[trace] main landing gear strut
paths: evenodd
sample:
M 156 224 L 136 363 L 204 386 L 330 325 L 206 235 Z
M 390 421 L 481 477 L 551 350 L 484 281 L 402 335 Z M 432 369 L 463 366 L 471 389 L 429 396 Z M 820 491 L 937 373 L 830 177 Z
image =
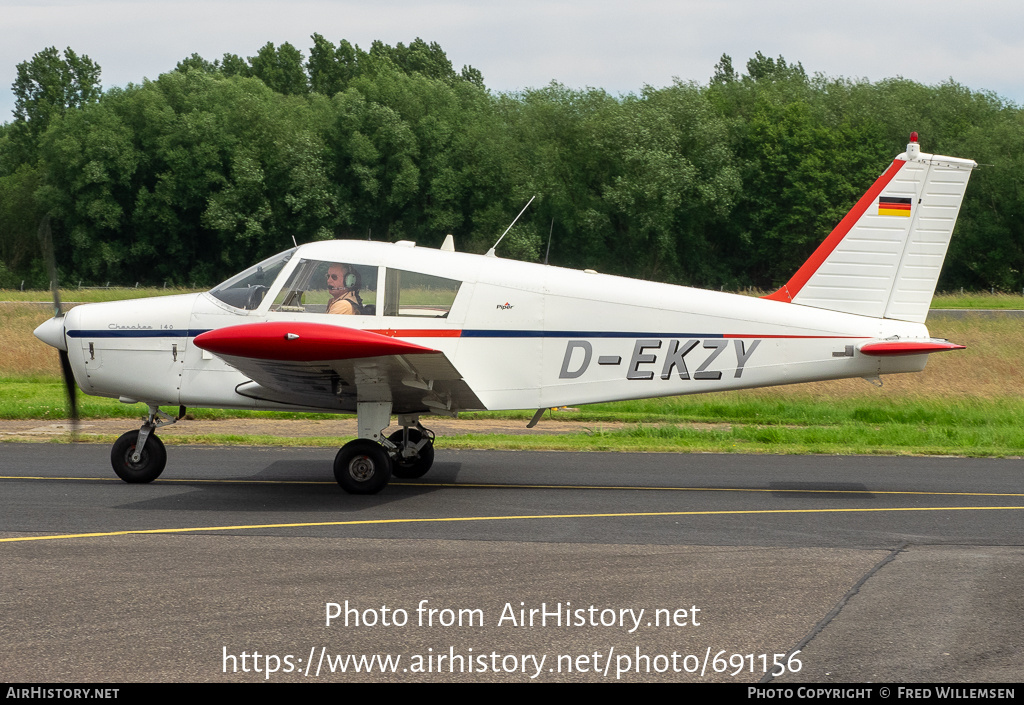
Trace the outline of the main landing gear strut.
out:
M 393 476 L 403 479 L 421 478 L 430 468 L 434 457 L 433 441 L 434 434 L 419 424 L 418 415 L 399 415 L 398 420 L 403 429 L 385 438 L 381 437 L 383 430 L 390 422 L 390 403 L 358 403 L 359 438 L 346 444 L 339 450 L 334 463 L 334 474 L 339 485 L 349 494 L 374 494 L 382 490 Z

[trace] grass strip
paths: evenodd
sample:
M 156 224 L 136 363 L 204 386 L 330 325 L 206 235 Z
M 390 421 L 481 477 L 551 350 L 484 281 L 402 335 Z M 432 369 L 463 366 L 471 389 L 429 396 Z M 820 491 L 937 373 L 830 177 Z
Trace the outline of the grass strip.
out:
M 555 435 L 460 434 L 438 437 L 437 449 L 470 449 L 639 452 L 859 455 L 933 455 L 971 457 L 1019 457 L 1024 455 L 1024 429 L 1008 427 L 989 429 L 956 429 L 900 424 L 878 428 L 860 424 L 837 427 L 791 427 L 740 425 L 706 428 L 661 424 L 638 424 L 604 431 L 599 425 L 574 433 Z M 161 436 L 166 444 L 241 445 L 338 448 L 353 437 L 347 436 L 289 437 L 255 434 L 178 434 Z M 82 442 L 111 443 L 117 438 L 112 434 L 81 434 Z M 54 442 L 67 442 L 70 437 L 66 434 L 48 439 Z

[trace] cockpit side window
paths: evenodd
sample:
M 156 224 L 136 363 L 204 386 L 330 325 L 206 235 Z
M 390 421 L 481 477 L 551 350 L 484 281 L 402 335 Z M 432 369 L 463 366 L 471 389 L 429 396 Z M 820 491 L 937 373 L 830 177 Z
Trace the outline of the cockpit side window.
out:
M 442 318 L 447 317 L 457 295 L 462 282 L 457 280 L 415 272 L 388 268 L 386 276 L 384 316 L 405 316 Z
M 247 310 L 255 310 L 262 302 L 267 292 L 294 253 L 294 248 L 261 262 L 222 283 L 210 290 L 210 294 L 221 301 L 236 308 Z
M 335 313 L 355 315 L 375 315 L 377 299 L 377 267 L 344 262 L 302 259 L 294 270 L 271 307 L 272 311 L 303 313 Z

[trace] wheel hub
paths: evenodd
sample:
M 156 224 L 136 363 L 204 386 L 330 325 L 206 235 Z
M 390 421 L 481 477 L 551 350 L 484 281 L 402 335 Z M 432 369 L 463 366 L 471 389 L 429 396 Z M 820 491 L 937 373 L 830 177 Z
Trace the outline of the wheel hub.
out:
M 375 467 L 373 460 L 364 454 L 353 458 L 349 464 L 349 475 L 355 480 L 361 482 L 367 481 L 374 475 Z
M 148 460 L 148 454 L 144 447 L 140 455 L 139 462 L 133 462 L 133 458 L 137 445 L 132 445 L 125 454 L 125 466 L 130 469 L 136 471 L 146 467 Z

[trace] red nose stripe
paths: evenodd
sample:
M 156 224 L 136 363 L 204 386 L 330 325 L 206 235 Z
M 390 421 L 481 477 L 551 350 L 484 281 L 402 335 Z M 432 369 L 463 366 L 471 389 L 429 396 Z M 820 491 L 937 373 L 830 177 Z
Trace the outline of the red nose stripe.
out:
M 248 358 L 301 362 L 435 352 L 434 350 L 368 331 L 316 323 L 266 322 L 231 326 L 202 333 L 193 340 L 199 348 L 216 354 Z

